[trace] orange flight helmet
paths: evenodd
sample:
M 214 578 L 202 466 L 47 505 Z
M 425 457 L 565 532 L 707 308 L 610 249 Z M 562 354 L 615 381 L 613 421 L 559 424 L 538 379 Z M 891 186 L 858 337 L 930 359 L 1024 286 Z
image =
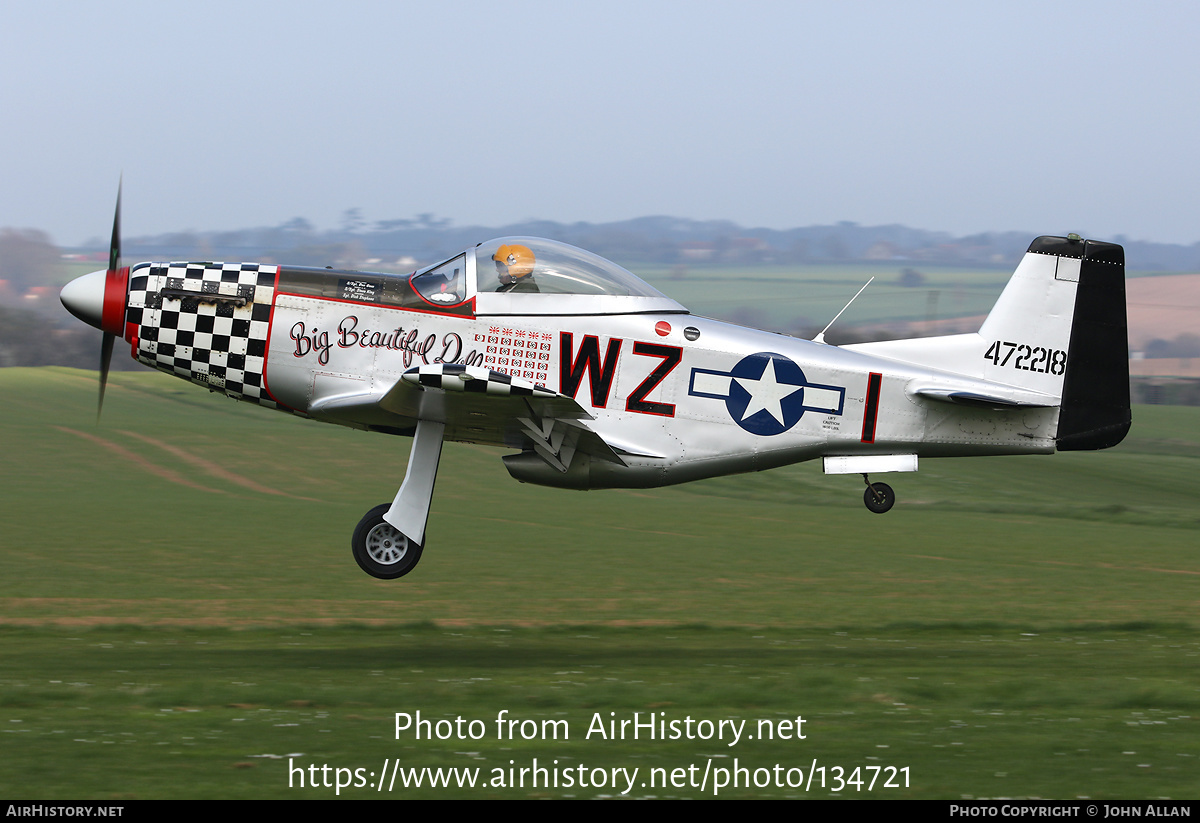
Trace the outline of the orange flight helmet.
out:
M 502 283 L 507 284 L 515 282 L 532 274 L 536 260 L 534 253 L 528 248 L 522 245 L 512 244 L 502 244 L 491 257 L 497 265 L 497 274 Z

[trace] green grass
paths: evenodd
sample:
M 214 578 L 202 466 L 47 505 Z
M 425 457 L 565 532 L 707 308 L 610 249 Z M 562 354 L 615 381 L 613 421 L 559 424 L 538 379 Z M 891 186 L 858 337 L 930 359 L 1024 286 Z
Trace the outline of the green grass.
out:
M 560 627 L 549 629 L 408 626 L 362 629 L 300 626 L 285 630 L 94 629 L 72 632 L 36 629 L 0 631 L 6 652 L 1 668 L 5 795 L 46 798 L 331 797 L 333 788 L 288 787 L 290 766 L 324 765 L 380 773 L 389 758 L 414 767 L 492 769 L 558 763 L 563 768 L 640 768 L 633 796 L 714 796 L 713 788 L 642 786 L 652 769 L 743 767 L 825 768 L 825 788 L 725 788 L 718 796 L 984 797 L 1187 797 L 1195 794 L 1195 726 L 1200 694 L 1182 670 L 1195 667 L 1200 646 L 1195 632 L 1177 627 L 1053 628 L 1043 633 L 1018 632 L 1007 626 L 923 626 L 869 630 Z M 666 721 L 746 721 L 745 731 L 755 738 L 759 721 L 803 720 L 804 739 L 662 739 L 608 740 L 589 732 L 595 721 L 634 719 L 634 712 Z M 393 789 L 384 797 L 592 797 L 615 794 L 610 788 Z M 481 739 L 417 739 L 412 731 L 396 732 L 397 711 L 430 720 L 479 720 Z M 835 766 L 849 778 L 855 767 L 908 768 L 908 787 L 835 790 Z M 519 721 L 565 721 L 566 739 L 499 738 L 495 721 L 500 710 Z M 381 796 L 373 787 L 343 790 L 348 796 Z
M 890 477 L 900 501 L 884 518 L 865 511 L 857 477 L 825 477 L 814 464 L 651 491 L 568 492 L 516 484 L 503 470 L 498 451 L 452 444 L 445 447 L 422 566 L 402 581 L 379 582 L 359 572 L 349 553 L 349 533 L 366 508 L 391 498 L 403 474 L 409 441 L 325 426 L 239 404 L 156 373 L 114 373 L 102 425 L 95 425 L 95 375 L 66 369 L 0 369 L 4 512 L 0 545 L 0 793 L 11 798 L 234 797 L 331 797 L 334 789 L 288 788 L 288 761 L 380 772 L 386 757 L 414 766 L 542 766 L 672 768 L 742 765 L 827 768 L 825 790 L 728 789 L 719 796 L 831 796 L 832 766 L 909 766 L 910 788 L 839 793 L 875 797 L 1195 797 L 1200 699 L 1196 610 L 1200 412 L 1191 408 L 1139 407 L 1127 442 L 1106 453 L 922 462 L 920 473 Z M 653 712 L 675 719 L 806 718 L 807 740 L 720 742 L 583 739 L 593 714 Z M 481 741 L 395 739 L 394 713 L 420 710 L 424 717 L 488 721 Z M 571 740 L 496 740 L 494 719 L 503 708 L 519 719 L 566 719 Z M 612 790 L 522 788 L 394 790 L 389 796 L 595 797 Z M 633 796 L 713 796 L 709 789 L 636 787 Z

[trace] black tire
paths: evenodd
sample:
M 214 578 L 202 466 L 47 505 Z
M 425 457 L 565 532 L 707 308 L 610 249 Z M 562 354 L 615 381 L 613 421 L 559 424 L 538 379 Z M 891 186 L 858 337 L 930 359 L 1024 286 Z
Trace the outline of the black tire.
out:
M 352 539 L 352 549 L 355 560 L 361 569 L 371 576 L 381 579 L 394 579 L 404 576 L 415 568 L 421 557 L 423 546 L 409 539 L 384 520 L 383 515 L 390 509 L 390 504 L 382 504 L 369 511 L 356 526 Z
M 878 482 L 869 485 L 864 493 L 864 503 L 871 512 L 882 514 L 888 512 L 893 506 L 895 502 L 895 494 L 892 488 L 885 483 Z

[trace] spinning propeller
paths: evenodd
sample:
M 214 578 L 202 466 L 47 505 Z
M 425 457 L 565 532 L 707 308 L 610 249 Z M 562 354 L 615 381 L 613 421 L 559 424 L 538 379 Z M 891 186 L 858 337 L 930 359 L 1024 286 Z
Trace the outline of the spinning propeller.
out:
M 119 184 L 107 269 L 86 274 L 68 283 L 61 291 L 60 300 L 73 315 L 103 332 L 100 362 L 100 383 L 97 415 L 99 420 L 102 409 L 115 338 L 123 332 L 129 269 L 121 267 L 120 218 L 121 188 Z
M 121 266 L 120 216 L 121 206 L 121 183 L 119 182 L 118 192 L 110 244 L 108 267 L 106 271 L 106 280 L 115 277 Z M 111 361 L 115 336 L 112 332 L 105 330 L 103 334 L 100 363 L 100 378 L 97 417 L 98 421 L 102 410 L 105 392 Z

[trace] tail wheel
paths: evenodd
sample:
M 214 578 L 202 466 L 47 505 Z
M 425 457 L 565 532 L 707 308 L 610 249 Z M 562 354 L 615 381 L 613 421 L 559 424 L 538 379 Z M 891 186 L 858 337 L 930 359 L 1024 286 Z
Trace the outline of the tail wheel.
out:
M 871 512 L 882 514 L 888 512 L 893 506 L 895 502 L 895 493 L 887 483 L 877 482 L 868 485 L 864 493 L 864 503 Z
M 369 511 L 357 525 L 352 538 L 353 555 L 360 568 L 368 574 L 379 579 L 394 579 L 404 576 L 415 568 L 422 554 L 423 545 L 407 537 L 382 518 L 389 509 L 391 504 L 382 504 Z

